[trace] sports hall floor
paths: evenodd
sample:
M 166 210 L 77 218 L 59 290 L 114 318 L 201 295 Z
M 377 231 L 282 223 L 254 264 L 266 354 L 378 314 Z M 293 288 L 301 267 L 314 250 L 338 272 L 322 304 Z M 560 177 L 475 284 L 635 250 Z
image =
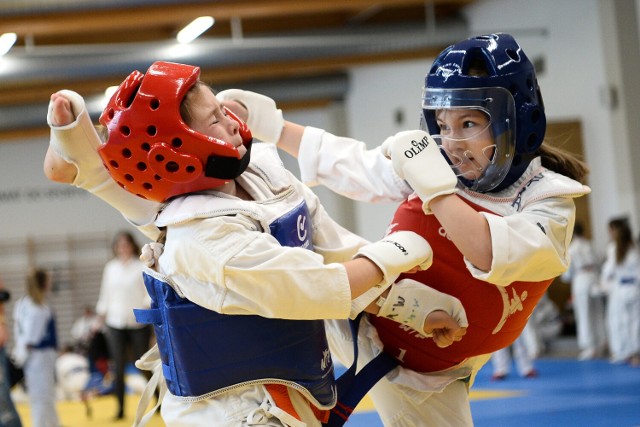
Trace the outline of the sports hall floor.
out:
M 513 374 L 500 383 L 491 381 L 491 367 L 487 364 L 480 372 L 471 394 L 473 415 L 476 427 L 564 427 L 568 426 L 585 427 L 640 427 L 640 368 L 622 364 L 612 365 L 606 359 L 578 362 L 570 353 L 540 358 L 535 363 L 540 376 L 532 379 L 522 379 Z M 92 419 L 87 418 L 84 406 L 79 402 L 59 402 L 58 409 L 63 427 L 122 427 L 131 425 L 137 403 L 138 395 L 128 395 L 127 420 L 117 422 L 111 421 L 115 410 L 114 398 L 110 396 L 95 398 L 90 402 L 93 412 Z M 345 427 L 378 427 L 382 425 L 369 400 L 365 399 Z M 18 403 L 24 427 L 31 427 L 27 403 Z M 148 425 L 152 427 L 160 427 L 164 425 L 158 415 Z

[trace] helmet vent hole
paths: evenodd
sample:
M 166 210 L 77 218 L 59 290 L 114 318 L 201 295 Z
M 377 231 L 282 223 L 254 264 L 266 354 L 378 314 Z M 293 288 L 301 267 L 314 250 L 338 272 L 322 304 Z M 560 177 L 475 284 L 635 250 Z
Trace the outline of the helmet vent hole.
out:
M 159 162 L 163 162 L 165 158 L 164 157 L 163 155 L 159 154 L 155 156 L 155 160 Z
M 532 123 L 536 124 L 539 122 L 540 118 L 540 111 L 537 109 L 532 112 L 531 119 Z
M 168 161 L 165 167 L 168 172 L 173 173 L 177 172 L 179 170 L 179 166 L 176 162 L 172 161 Z
M 512 59 L 517 62 L 521 61 L 520 60 L 519 52 L 513 49 L 506 49 L 505 53 Z
M 172 146 L 175 148 L 180 148 L 182 145 L 182 140 L 179 138 L 174 138 L 172 141 Z
M 195 167 L 191 166 L 187 166 L 189 167 L 186 167 L 186 171 L 189 173 L 194 173 L 195 171 Z
M 131 158 L 132 154 L 132 153 L 128 148 L 127 150 L 126 148 L 122 150 L 122 156 L 125 158 Z
M 141 149 L 144 151 L 149 152 L 151 147 L 150 148 L 150 144 L 145 142 L 141 145 Z
M 163 179 L 158 175 L 154 175 L 154 179 L 157 181 L 159 181 Z
M 529 135 L 527 139 L 527 146 L 530 148 L 532 148 L 536 146 L 537 144 L 537 135 L 534 133 L 533 133 Z
M 127 181 L 132 182 L 134 181 L 134 179 L 132 175 L 128 174 L 127 173 L 124 177 Z
M 138 164 L 137 162 L 137 169 L 140 171 L 145 171 L 147 169 L 147 165 L 143 162 L 139 162 Z
M 127 126 L 121 126 L 120 128 L 120 132 L 124 137 L 129 136 L 131 132 L 129 127 Z
M 114 111 L 111 107 L 107 112 L 107 116 L 109 120 L 112 120 L 114 116 Z
M 143 184 L 143 188 L 144 188 L 149 191 L 152 190 L 153 186 L 153 185 L 147 182 L 146 182 L 144 183 Z
M 147 127 L 147 133 L 148 135 L 153 137 L 154 136 L 157 134 L 157 127 L 152 125 Z
M 152 110 L 156 110 L 158 109 L 160 105 L 160 101 L 156 98 L 155 98 L 150 101 L 150 107 Z
M 111 160 L 109 163 L 112 168 L 117 169 L 119 168 L 119 164 L 115 160 Z

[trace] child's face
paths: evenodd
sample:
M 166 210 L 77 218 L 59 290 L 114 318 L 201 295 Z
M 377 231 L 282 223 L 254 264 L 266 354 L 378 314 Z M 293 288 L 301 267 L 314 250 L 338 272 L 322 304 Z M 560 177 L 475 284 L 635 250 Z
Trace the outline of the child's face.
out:
M 222 140 L 235 146 L 241 156 L 244 156 L 247 150 L 243 143 L 241 135 L 239 133 L 239 124 L 228 116 L 211 90 L 207 87 L 203 85 L 199 85 L 188 95 L 191 97 L 190 101 L 192 105 L 191 109 L 192 123 L 187 123 L 192 129 L 203 134 Z
M 442 145 L 458 175 L 470 180 L 478 179 L 480 175 L 491 161 L 495 150 L 495 145 L 490 128 L 490 118 L 486 113 L 475 109 L 443 109 L 436 112 L 436 118 L 440 131 Z

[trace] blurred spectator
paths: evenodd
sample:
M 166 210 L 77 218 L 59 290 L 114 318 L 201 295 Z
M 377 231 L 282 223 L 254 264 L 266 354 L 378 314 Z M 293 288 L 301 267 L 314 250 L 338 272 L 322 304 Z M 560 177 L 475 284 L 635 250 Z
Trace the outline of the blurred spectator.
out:
M 612 363 L 619 363 L 628 361 L 634 364 L 639 364 L 640 348 L 640 255 L 637 247 L 633 241 L 631 229 L 627 218 L 616 218 L 609 221 L 609 231 L 611 242 L 607 249 L 607 257 L 602 269 L 602 279 L 608 290 L 607 317 L 607 325 L 610 359 Z
M 84 353 L 88 350 L 91 340 L 98 327 L 98 319 L 92 307 L 85 307 L 82 315 L 74 321 L 70 332 L 75 350 Z
M 139 259 L 140 249 L 132 234 L 127 231 L 121 231 L 115 236 L 112 247 L 114 257 L 108 261 L 104 268 L 99 298 L 96 309 L 99 321 L 97 328 L 106 325 L 106 335 L 110 357 L 113 363 L 114 377 L 114 392 L 118 401 L 118 408 L 115 419 L 123 419 L 125 415 L 124 397 L 125 393 L 125 368 L 130 356 L 135 360 L 141 356 L 149 349 L 151 333 L 150 326 L 137 323 L 133 313 L 133 308 L 148 308 L 150 304 L 150 298 L 145 289 L 142 277 L 142 270 L 143 266 Z
M 571 283 L 571 298 L 576 326 L 578 347 L 580 351 L 578 360 L 588 360 L 603 355 L 606 345 L 605 317 L 604 312 L 604 302 L 601 296 L 599 283 L 600 275 L 600 262 L 591 242 L 585 236 L 582 224 L 576 222 L 572 241 L 568 249 L 571 260 L 568 270 L 562 276 L 562 280 Z
M 55 405 L 56 400 L 55 385 L 55 363 L 57 356 L 57 337 L 55 323 L 55 318 L 47 300 L 52 288 L 52 281 L 50 276 L 44 269 L 35 269 L 27 276 L 27 295 L 19 299 L 14 306 L 14 323 L 15 345 L 14 360 L 24 369 L 25 385 L 30 405 L 32 423 L 33 427 L 59 427 L 59 423 Z
M 2 282 L 0 279 L 0 427 L 21 427 L 21 422 L 10 394 L 11 382 L 9 376 L 9 366 L 5 348 L 7 342 L 9 337 L 9 330 L 7 326 L 5 315 L 5 302 L 9 300 L 10 296 L 9 292 L 5 290 Z
M 493 368 L 492 380 L 499 381 L 506 379 L 511 370 L 512 361 L 515 361 L 517 371 L 519 375 L 525 378 L 534 378 L 538 376 L 538 373 L 534 366 L 534 360 L 538 357 L 537 339 L 533 325 L 530 319 L 521 334 L 511 346 L 498 350 L 491 355 L 491 361 Z

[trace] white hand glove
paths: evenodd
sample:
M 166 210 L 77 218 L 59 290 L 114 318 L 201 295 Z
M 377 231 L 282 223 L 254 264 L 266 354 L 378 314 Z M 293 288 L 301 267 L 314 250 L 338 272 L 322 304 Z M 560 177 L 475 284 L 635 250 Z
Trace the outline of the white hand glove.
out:
M 264 142 L 277 144 L 280 138 L 284 125 L 284 118 L 281 110 L 277 108 L 274 100 L 266 96 L 254 92 L 237 89 L 230 89 L 219 92 L 216 96 L 219 101 L 234 100 L 244 105 L 248 111 L 248 117 L 246 123 L 254 137 Z
M 440 151 L 439 147 L 432 137 L 422 130 L 400 132 L 384 141 L 381 148 L 384 155 L 391 158 L 394 169 L 399 176 L 407 181 L 423 202 L 423 209 L 425 213 L 430 214 L 429 202 L 437 196 L 456 193 L 457 177 Z
M 355 257 L 363 256 L 369 259 L 377 265 L 383 273 L 384 277 L 386 283 L 393 283 L 401 273 L 418 267 L 422 270 L 428 269 L 432 263 L 433 255 L 432 250 L 428 242 L 423 238 L 417 234 L 411 231 L 400 231 L 391 234 L 379 241 L 361 247 Z
M 90 191 L 111 180 L 96 149 L 102 145 L 102 141 L 98 135 L 92 123 L 86 108 L 84 100 L 78 93 L 68 90 L 63 90 L 59 92 L 70 101 L 71 108 L 76 120 L 68 125 L 60 126 L 53 125 L 53 102 L 49 103 L 47 121 L 51 129 L 50 145 L 56 153 L 66 161 L 75 165 L 79 171 L 73 185 Z
M 146 267 L 152 268 L 154 265 L 158 265 L 158 260 L 160 256 L 163 252 L 164 247 L 162 243 L 156 242 L 152 242 L 144 245 L 141 250 L 140 259 Z
M 152 223 L 156 216 L 161 204 L 153 201 L 144 199 L 126 191 L 113 180 L 104 166 L 102 160 L 97 151 L 103 142 L 96 131 L 86 108 L 84 100 L 78 93 L 68 90 L 58 92 L 69 100 L 74 115 L 77 119 L 69 124 L 61 126 L 53 125 L 53 101 L 49 105 L 47 120 L 51 130 L 50 145 L 55 152 L 66 161 L 76 166 L 77 172 L 73 185 L 88 191 L 102 199 L 121 213 L 136 226 L 147 226 L 146 234 L 155 236 L 157 231 Z
M 380 307 L 378 316 L 388 318 L 396 322 L 407 325 L 425 337 L 433 336 L 424 331 L 424 324 L 428 315 L 434 311 L 441 310 L 453 317 L 460 327 L 468 327 L 468 322 L 465 311 L 460 301 L 456 298 L 438 291 L 430 287 L 411 279 L 404 279 L 391 286 L 389 294 L 385 297 L 380 297 L 377 303 Z

